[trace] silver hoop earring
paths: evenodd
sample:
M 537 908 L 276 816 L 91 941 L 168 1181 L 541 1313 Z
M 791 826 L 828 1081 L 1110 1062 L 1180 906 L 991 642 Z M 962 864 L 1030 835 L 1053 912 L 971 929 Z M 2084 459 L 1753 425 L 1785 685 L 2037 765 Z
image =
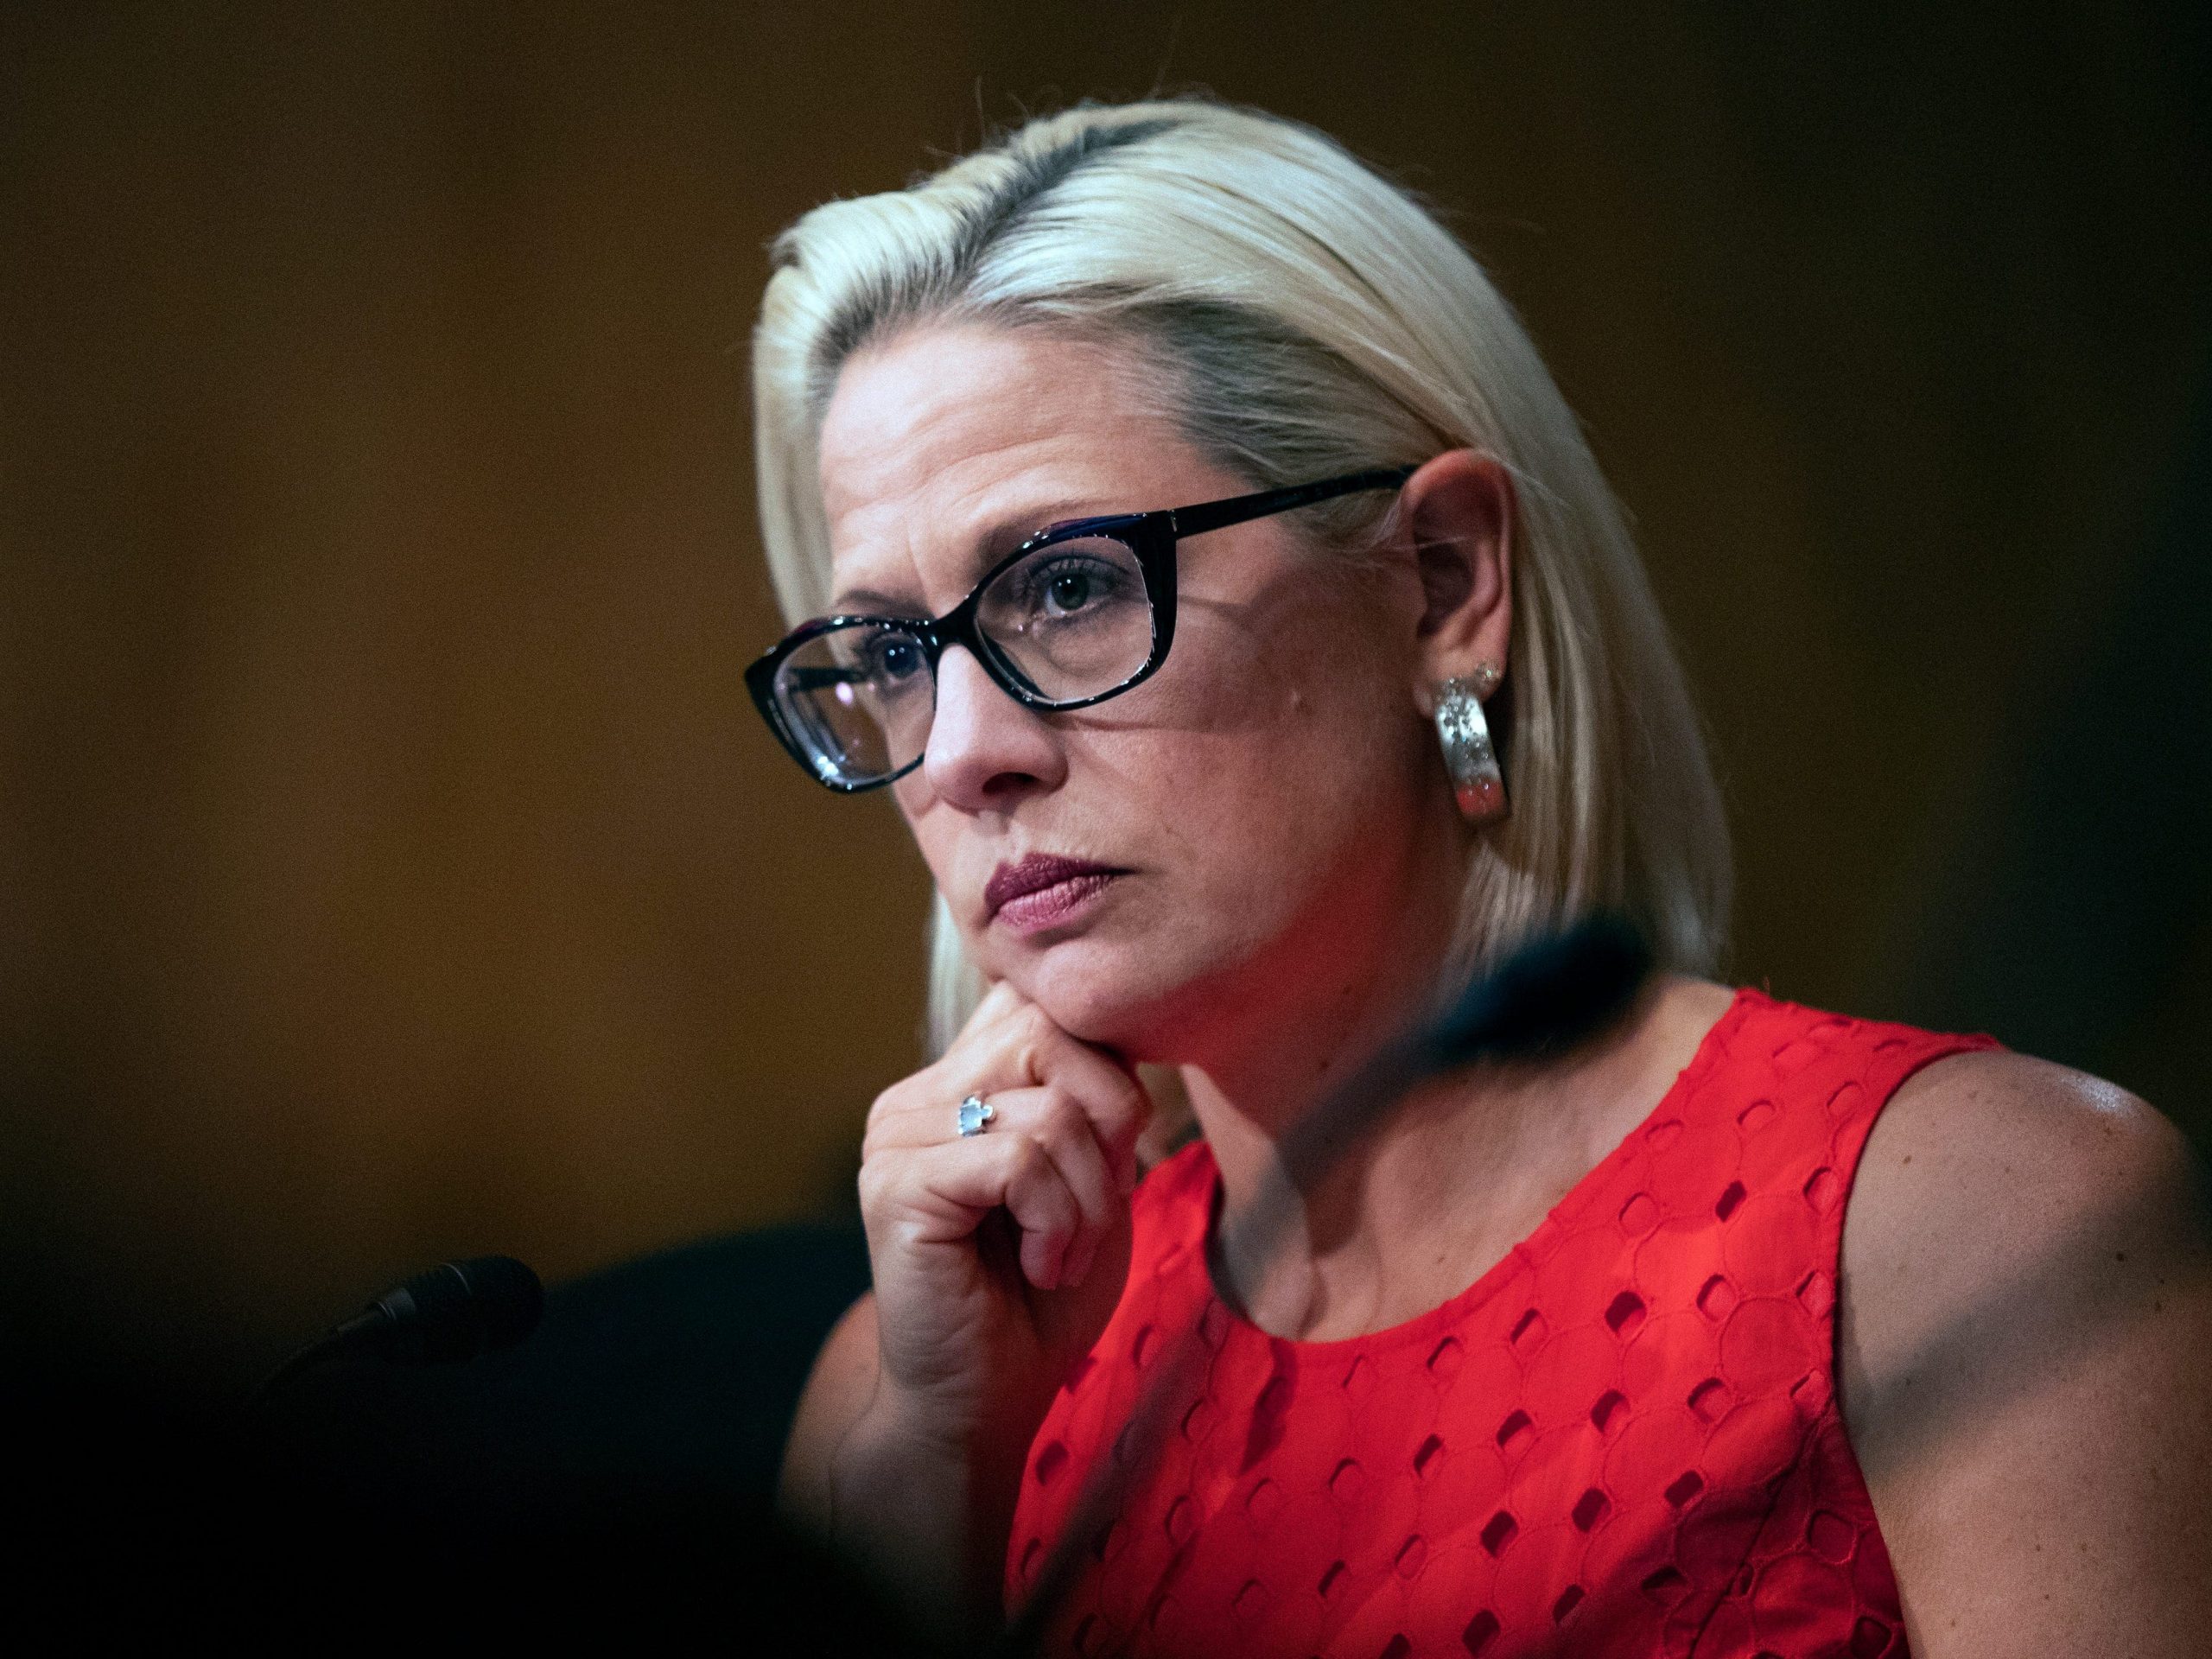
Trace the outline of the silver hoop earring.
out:
M 1459 810 L 1469 823 L 1479 825 L 1498 821 L 1508 814 L 1509 804 L 1481 698 L 1497 687 L 1501 677 L 1495 666 L 1483 663 L 1471 677 L 1447 679 L 1438 687 L 1435 724 Z

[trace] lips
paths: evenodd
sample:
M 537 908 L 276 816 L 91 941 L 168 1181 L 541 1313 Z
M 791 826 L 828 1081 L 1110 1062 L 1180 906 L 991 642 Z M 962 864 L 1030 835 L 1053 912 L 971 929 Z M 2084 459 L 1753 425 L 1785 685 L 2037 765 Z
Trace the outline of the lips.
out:
M 988 880 L 983 896 L 988 915 L 1025 928 L 1049 925 L 1069 915 L 1125 871 L 1096 862 L 1033 853 L 1010 865 L 1001 864 Z

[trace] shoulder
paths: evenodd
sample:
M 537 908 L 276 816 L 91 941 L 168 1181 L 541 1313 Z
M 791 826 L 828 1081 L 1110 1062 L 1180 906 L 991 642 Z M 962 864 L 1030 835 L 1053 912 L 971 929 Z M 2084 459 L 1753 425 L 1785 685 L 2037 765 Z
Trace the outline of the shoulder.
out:
M 1924 1304 L 1935 1292 L 1986 1286 L 1993 1277 L 2029 1277 L 2046 1291 L 2138 1279 L 2174 1252 L 2204 1248 L 2207 1229 L 2200 1166 L 2171 1122 L 2125 1090 L 2068 1068 L 1997 1049 L 1952 1055 L 1920 1069 L 1901 1084 L 1874 1123 L 1858 1167 L 1844 1233 L 1844 1273 L 1853 1279 L 1861 1318 L 1887 1312 L 1891 1291 L 1909 1284 L 1913 1301 Z
M 2068 1069 L 2003 1052 L 1977 1052 L 1933 1061 L 1901 1084 L 1868 1135 L 1845 1217 L 1835 1331 L 1837 1381 L 1846 1429 L 1885 1537 L 1915 1653 L 2025 1655 L 2056 1651 L 2195 1652 L 2212 1610 L 2212 1529 L 2200 1492 L 2212 1469 L 2212 1395 L 2202 1358 L 2212 1348 L 2212 1241 L 2201 1167 L 2172 1124 L 2127 1091 Z
M 1891 1546 L 1918 1652 L 1932 1624 L 1989 1631 L 2029 1610 L 2055 1630 L 2125 1629 L 2139 1650 L 2163 1652 L 2184 1622 L 2170 1577 L 2177 1565 L 2212 1582 L 2212 1541 L 2195 1494 L 2212 1464 L 2212 1398 L 2202 1358 L 2212 1347 L 2212 1240 L 2201 1166 L 2174 1125 L 2127 1091 L 2066 1068 L 2002 1052 L 1977 1052 L 1936 1061 L 1903 1083 L 1869 1135 L 1845 1219 L 1836 1334 L 1836 1379 L 1850 1440 Z

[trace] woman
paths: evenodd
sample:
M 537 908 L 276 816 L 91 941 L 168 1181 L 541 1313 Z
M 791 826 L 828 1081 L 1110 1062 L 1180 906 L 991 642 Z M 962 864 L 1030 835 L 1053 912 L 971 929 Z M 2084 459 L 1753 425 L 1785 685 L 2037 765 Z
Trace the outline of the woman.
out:
M 1199 102 L 1082 109 L 1045 120 L 903 192 L 822 207 L 782 239 L 758 338 L 759 459 L 771 563 L 796 631 L 749 676 L 763 711 L 800 765 L 835 789 L 889 787 L 935 878 L 931 1064 L 875 1102 L 860 1179 L 875 1284 L 820 1356 L 786 1455 L 787 1506 L 941 1626 L 981 1635 L 1043 1585 L 1047 1645 L 1074 1651 L 1332 1653 L 2182 1653 L 2212 1624 L 2202 1355 L 2212 1344 L 2205 1220 L 2183 1145 L 2150 1109 L 2101 1083 L 1967 1039 L 1828 1017 L 1711 982 L 1730 887 L 1722 814 L 1695 719 L 1618 511 L 1527 337 L 1467 254 L 1415 203 L 1310 130 Z M 1286 1173 L 1287 1132 L 1397 1034 L 1518 944 L 1601 907 L 1634 917 L 1664 970 L 1608 1034 L 1541 1065 L 1467 1066 L 1417 1088 L 1338 1157 Z M 1150 1101 L 1139 1067 L 1174 1069 L 1198 1137 L 1139 1179 Z M 1268 1242 L 1237 1223 L 1273 1192 L 1288 1224 Z

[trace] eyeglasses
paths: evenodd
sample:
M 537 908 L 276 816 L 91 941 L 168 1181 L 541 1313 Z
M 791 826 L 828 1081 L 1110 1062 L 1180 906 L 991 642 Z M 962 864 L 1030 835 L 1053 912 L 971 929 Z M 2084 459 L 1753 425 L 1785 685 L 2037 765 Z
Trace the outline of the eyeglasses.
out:
M 963 645 L 997 685 L 1024 707 L 1052 712 L 1085 708 L 1125 692 L 1153 675 L 1165 660 L 1173 635 L 1176 594 L 1175 547 L 1179 539 L 1353 493 L 1399 487 L 1415 467 L 1380 469 L 1176 509 L 1084 518 L 1055 525 L 1032 537 L 990 569 L 960 605 L 938 619 L 839 615 L 804 623 L 746 670 L 747 683 L 758 709 L 784 747 L 809 774 L 830 789 L 854 793 L 891 783 L 920 764 L 934 716 L 938 663 L 948 646 Z

